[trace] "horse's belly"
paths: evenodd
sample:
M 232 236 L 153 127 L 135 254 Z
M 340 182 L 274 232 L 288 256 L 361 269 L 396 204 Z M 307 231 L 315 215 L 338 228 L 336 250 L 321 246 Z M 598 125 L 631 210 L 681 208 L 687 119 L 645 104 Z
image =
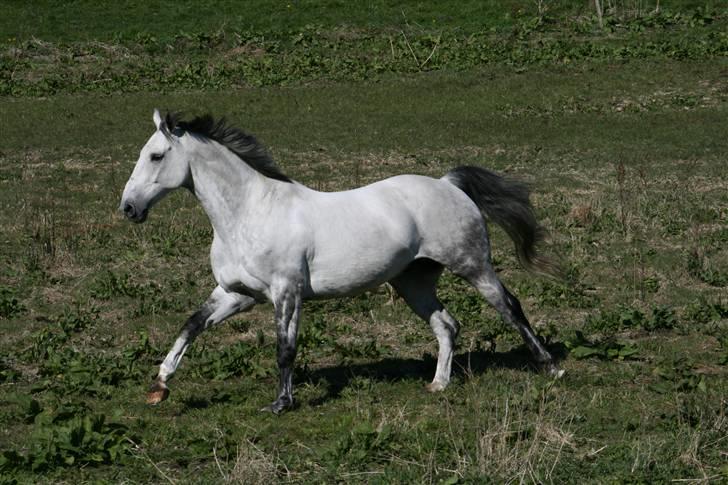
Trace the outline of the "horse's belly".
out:
M 386 255 L 364 255 L 353 253 L 339 260 L 319 261 L 310 267 L 310 294 L 305 295 L 309 298 L 319 298 L 354 295 L 375 287 L 388 281 L 401 272 L 414 258 L 412 251 L 407 248 L 401 248 Z

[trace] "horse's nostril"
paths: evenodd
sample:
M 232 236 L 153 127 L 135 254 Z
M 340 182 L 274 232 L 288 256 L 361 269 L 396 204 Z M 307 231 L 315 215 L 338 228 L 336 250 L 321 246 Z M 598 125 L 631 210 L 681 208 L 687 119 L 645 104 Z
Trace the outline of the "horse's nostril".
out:
M 126 203 L 123 208 L 124 212 L 125 215 L 130 218 L 135 216 L 135 210 L 133 205 L 129 203 Z

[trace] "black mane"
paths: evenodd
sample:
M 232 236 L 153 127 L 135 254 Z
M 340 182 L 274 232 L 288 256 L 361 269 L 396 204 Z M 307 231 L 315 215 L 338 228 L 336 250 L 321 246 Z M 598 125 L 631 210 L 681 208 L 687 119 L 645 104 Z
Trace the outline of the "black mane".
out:
M 257 141 L 255 137 L 233 126 L 229 126 L 224 118 L 216 120 L 209 114 L 196 117 L 190 120 L 182 120 L 180 113 L 167 113 L 165 120 L 167 134 L 172 133 L 176 130 L 186 131 L 216 141 L 230 150 L 251 167 L 263 175 L 272 179 L 292 183 L 291 179 L 280 171 L 264 146 Z

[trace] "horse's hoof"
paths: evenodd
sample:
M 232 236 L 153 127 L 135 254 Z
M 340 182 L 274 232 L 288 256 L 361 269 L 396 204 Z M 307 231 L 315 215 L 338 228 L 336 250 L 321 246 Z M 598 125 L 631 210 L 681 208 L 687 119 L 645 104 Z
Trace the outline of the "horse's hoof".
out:
M 285 397 L 281 397 L 269 405 L 261 409 L 261 412 L 270 412 L 276 415 L 278 415 L 294 407 L 294 403 L 292 399 Z
M 559 379 L 560 378 L 565 374 L 564 370 L 559 368 L 556 364 L 552 363 L 549 363 L 544 366 L 544 370 L 552 377 L 555 379 Z
M 446 388 L 447 384 L 442 383 L 433 381 L 433 382 L 429 383 L 425 386 L 426 390 L 432 393 L 442 392 Z
M 156 405 L 167 399 L 170 391 L 167 387 L 155 383 L 147 394 L 146 403 L 150 405 Z

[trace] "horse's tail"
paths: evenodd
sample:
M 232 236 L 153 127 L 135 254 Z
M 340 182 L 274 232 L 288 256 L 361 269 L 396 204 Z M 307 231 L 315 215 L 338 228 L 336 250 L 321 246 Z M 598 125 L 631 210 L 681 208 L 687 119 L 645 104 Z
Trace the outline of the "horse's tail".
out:
M 524 183 L 503 177 L 484 168 L 472 166 L 462 166 L 453 169 L 443 177 L 467 194 L 478 207 L 486 220 L 492 221 L 504 229 L 514 243 L 518 258 L 522 265 L 531 271 L 548 274 L 557 277 L 561 277 L 561 271 L 558 265 L 549 259 L 537 253 L 536 246 L 545 236 L 545 230 L 537 221 L 529 199 L 529 189 Z

